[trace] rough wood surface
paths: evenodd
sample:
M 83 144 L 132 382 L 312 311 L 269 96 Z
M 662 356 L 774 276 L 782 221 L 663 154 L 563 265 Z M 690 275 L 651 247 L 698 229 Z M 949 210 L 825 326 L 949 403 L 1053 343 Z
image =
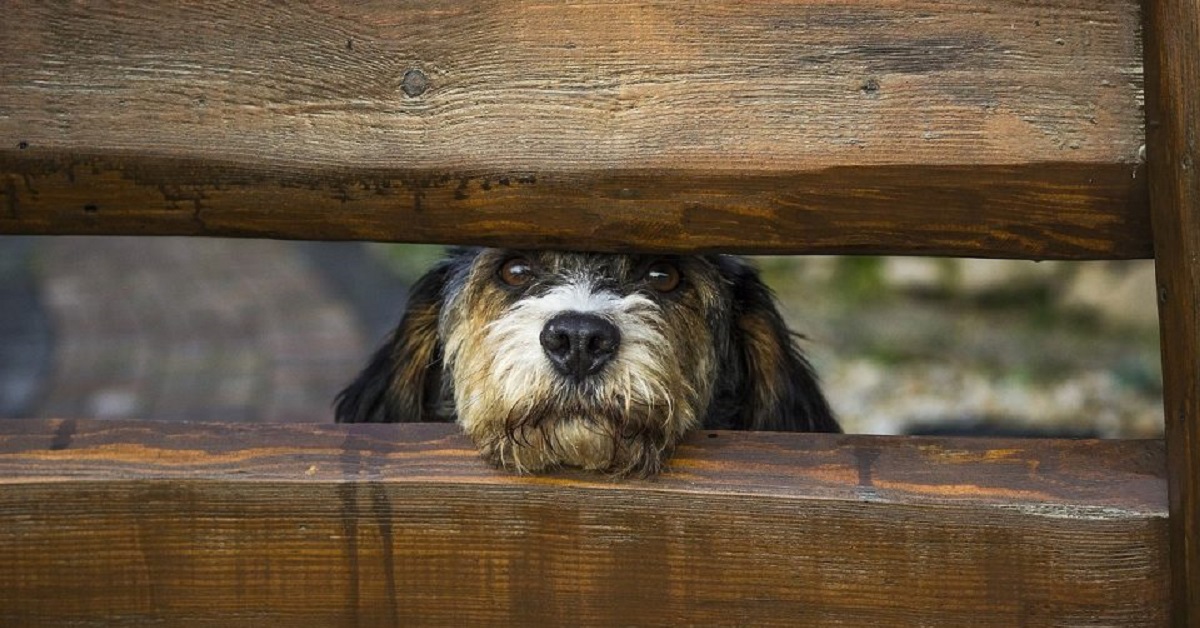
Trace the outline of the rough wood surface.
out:
M 1147 3 L 1146 40 L 1148 149 L 1150 186 L 1158 282 L 1170 492 L 1174 626 L 1200 628 L 1200 260 L 1200 125 L 1200 0 L 1157 0 Z
M 651 481 L 614 482 L 584 473 L 519 478 L 487 468 L 455 428 L 441 425 L 221 425 L 53 420 L 0 421 L 0 623 L 7 625 L 174 624 L 209 625 L 751 625 L 941 626 L 1164 625 L 1169 602 L 1164 448 L 1159 441 L 1023 441 L 713 432 L 696 433 L 678 452 L 671 472 Z
M 413 2 L 313 2 L 270 5 L 229 2 L 5 3 L 0 43 L 0 233 L 145 233 L 456 242 L 613 250 L 733 250 L 751 252 L 878 252 L 1045 258 L 1149 257 L 1151 244 L 1139 150 L 1142 146 L 1140 12 L 1137 0 L 868 0 L 787 0 L 776 2 L 598 0 L 564 3 L 535 0 Z

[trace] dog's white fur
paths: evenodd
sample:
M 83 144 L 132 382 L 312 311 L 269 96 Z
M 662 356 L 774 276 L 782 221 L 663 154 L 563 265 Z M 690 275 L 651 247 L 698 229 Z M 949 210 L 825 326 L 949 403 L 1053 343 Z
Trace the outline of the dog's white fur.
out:
M 663 421 L 675 435 L 696 427 L 699 421 L 690 403 L 677 408 L 673 398 L 680 395 L 696 397 L 696 390 L 672 391 L 669 382 L 688 381 L 678 371 L 682 366 L 669 354 L 670 346 L 661 330 L 664 323 L 658 304 L 639 292 L 623 295 L 597 287 L 586 275 L 573 275 L 543 295 L 518 301 L 483 328 L 483 334 L 444 332 L 446 364 L 456 381 L 476 382 L 476 386 L 456 387 L 455 398 L 459 423 L 467 433 L 486 440 L 496 436 L 495 416 L 517 416 L 535 411 L 530 401 L 549 397 L 564 398 L 577 393 L 569 389 L 573 384 L 560 378 L 544 355 L 539 336 L 546 323 L 559 314 L 574 312 L 599 316 L 614 324 L 621 333 L 620 347 L 609 365 L 588 387 L 594 400 L 621 399 L 627 416 L 635 406 L 662 409 Z M 542 418 L 546 432 L 532 437 L 544 442 L 522 446 L 531 436 L 526 433 L 499 446 L 500 463 L 520 471 L 534 471 L 558 464 L 602 471 L 611 465 L 615 442 L 608 430 L 600 429 L 601 416 L 567 415 Z M 703 371 L 712 371 L 710 360 L 695 366 Z M 553 443 L 552 454 L 544 444 Z

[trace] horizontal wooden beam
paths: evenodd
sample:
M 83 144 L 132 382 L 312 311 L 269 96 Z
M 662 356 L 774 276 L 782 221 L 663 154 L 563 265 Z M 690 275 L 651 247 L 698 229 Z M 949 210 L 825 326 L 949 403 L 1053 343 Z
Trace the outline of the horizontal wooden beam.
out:
M 9 3 L 0 31 L 0 233 L 179 234 L 320 239 L 364 239 L 620 250 L 939 254 L 1031 258 L 1124 258 L 1152 256 L 1141 148 L 1144 142 L 1138 0 L 866 0 L 785 0 L 776 2 L 597 0 L 563 3 L 536 0 L 435 2 L 164 3 L 145 0 L 111 4 Z
M 1162 625 L 1167 619 L 1169 590 L 1164 449 L 1160 441 L 1035 441 L 714 432 L 698 432 L 679 449 L 669 473 L 648 481 L 617 481 L 581 473 L 521 478 L 488 468 L 455 428 L 442 425 L 221 425 L 53 420 L 0 420 L 0 622 L 5 625 L 186 623 L 192 625 L 664 625 Z

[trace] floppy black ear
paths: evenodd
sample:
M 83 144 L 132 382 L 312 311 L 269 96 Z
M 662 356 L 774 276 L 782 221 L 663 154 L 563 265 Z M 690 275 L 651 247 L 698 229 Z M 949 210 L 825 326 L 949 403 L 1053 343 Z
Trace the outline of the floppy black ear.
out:
M 452 417 L 435 416 L 434 408 L 438 403 L 441 387 L 442 348 L 438 335 L 438 322 L 445 295 L 445 285 L 451 269 L 450 262 L 443 262 L 431 269 L 413 285 L 403 318 L 388 340 L 372 357 L 366 367 L 351 384 L 337 395 L 335 402 L 335 416 L 338 423 L 361 422 L 406 422 L 452 420 Z
M 735 429 L 792 431 L 841 432 L 840 428 L 820 388 L 814 371 L 796 345 L 795 336 L 788 329 L 777 307 L 773 293 L 761 280 L 756 269 L 741 259 L 726 257 L 720 265 L 722 273 L 731 286 L 733 301 L 729 338 L 730 364 L 737 410 L 730 418 L 729 427 Z

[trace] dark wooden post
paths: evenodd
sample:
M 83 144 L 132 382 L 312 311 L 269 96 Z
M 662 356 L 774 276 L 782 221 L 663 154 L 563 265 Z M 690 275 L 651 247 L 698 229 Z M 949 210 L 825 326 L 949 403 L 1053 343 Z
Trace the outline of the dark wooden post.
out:
M 1145 51 L 1149 176 L 1159 293 L 1169 474 L 1173 616 L 1175 626 L 1200 626 L 1200 405 L 1200 261 L 1200 178 L 1195 171 L 1200 162 L 1200 0 L 1151 0 L 1146 7 Z

